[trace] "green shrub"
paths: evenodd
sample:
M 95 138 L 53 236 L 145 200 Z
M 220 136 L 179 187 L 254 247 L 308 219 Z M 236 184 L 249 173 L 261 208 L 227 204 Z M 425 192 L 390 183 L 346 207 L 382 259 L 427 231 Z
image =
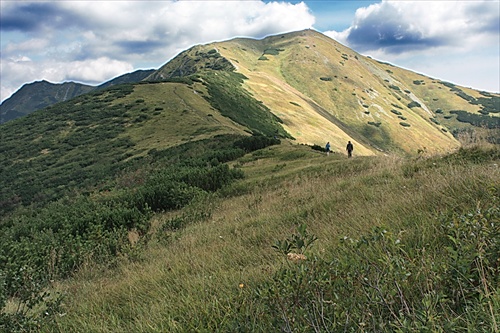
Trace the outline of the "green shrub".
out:
M 400 122 L 399 124 L 404 127 L 409 127 L 412 126 L 408 123 L 404 122 Z
M 485 127 L 491 129 L 500 128 L 500 117 L 494 117 L 486 115 L 480 114 L 474 114 L 466 111 L 460 110 L 451 110 L 449 113 L 457 115 L 457 120 L 461 122 L 465 122 L 477 127 Z
M 316 144 L 315 144 L 311 146 L 311 149 L 322 152 L 326 152 L 325 147 L 320 146 Z
M 409 109 L 410 108 L 417 107 L 421 107 L 421 106 L 418 102 L 414 101 L 411 102 L 407 105 Z
M 274 48 L 268 48 L 264 50 L 263 54 L 266 55 L 264 54 L 273 55 L 279 55 L 279 52 L 283 50 L 275 48 Z
M 378 127 L 381 125 L 381 122 L 377 122 L 369 121 L 368 124 L 373 126 Z
M 244 137 L 239 140 L 235 141 L 234 146 L 242 149 L 247 152 L 249 152 L 264 148 L 268 146 L 279 144 L 281 141 L 277 138 L 260 135 L 256 135 L 252 136 Z

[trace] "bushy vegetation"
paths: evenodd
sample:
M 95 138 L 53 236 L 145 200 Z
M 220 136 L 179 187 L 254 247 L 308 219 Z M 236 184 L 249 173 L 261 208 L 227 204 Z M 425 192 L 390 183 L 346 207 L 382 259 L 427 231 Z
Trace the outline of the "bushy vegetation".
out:
M 491 129 L 500 128 L 500 117 L 495 117 L 487 115 L 481 114 L 475 114 L 461 110 L 451 110 L 449 113 L 457 115 L 457 120 L 461 122 L 465 122 L 477 127 L 483 127 Z
M 126 152 L 135 144 L 127 137 L 121 135 L 127 125 L 134 121 L 134 113 L 131 106 L 121 104 L 113 105 L 108 102 L 131 94 L 133 89 L 132 85 L 122 85 L 79 97 L 71 101 L 54 105 L 41 112 L 36 112 L 16 121 L 2 125 L 2 138 L 0 166 L 0 216 L 21 204 L 26 205 L 36 202 L 42 204 L 61 198 L 64 194 L 77 188 L 92 187 L 124 167 L 125 161 L 129 156 Z M 133 108 L 140 108 L 140 104 L 134 104 Z
M 416 102 L 417 101 L 413 101 L 407 104 L 408 108 L 419 107 L 421 107 L 420 103 Z
M 243 176 L 242 170 L 230 168 L 225 163 L 252 151 L 279 143 L 277 139 L 262 137 L 220 136 L 210 140 L 190 143 L 161 151 L 152 150 L 141 168 L 133 168 L 120 174 L 103 177 L 101 181 L 111 180 L 102 185 L 100 191 L 69 196 L 47 203 L 40 208 L 20 208 L 3 218 L 0 228 L 0 307 L 3 311 L 0 323 L 0 329 L 12 332 L 34 330 L 46 320 L 51 320 L 59 308 L 61 297 L 44 291 L 53 281 L 67 278 L 84 265 L 97 263 L 112 268 L 120 258 L 134 259 L 138 246 L 129 239 L 130 232 L 136 234 L 142 243 L 147 240 L 145 236 L 150 228 L 150 218 L 154 212 L 162 212 L 182 208 L 195 198 L 220 189 Z
M 221 114 L 250 129 L 255 133 L 259 133 L 268 136 L 274 136 L 284 138 L 290 138 L 290 135 L 280 126 L 281 121 L 277 116 L 273 115 L 267 107 L 250 96 L 242 87 L 242 83 L 245 78 L 242 74 L 227 71 L 214 76 L 213 73 L 207 73 L 206 78 L 208 91 L 210 96 L 206 98 Z
M 299 152 L 280 148 L 255 152 L 240 167 L 254 177 L 234 183 L 223 191 L 224 197 L 212 196 L 163 219 L 163 224 L 152 237 L 147 260 L 124 266 L 103 285 L 100 279 L 87 287 L 79 285 L 78 279 L 69 285 L 69 290 L 80 289 L 85 296 L 72 292 L 76 299 L 65 305 L 67 315 L 43 324 L 44 332 L 96 331 L 243 332 L 356 332 L 360 331 L 373 332 L 497 332 L 500 303 L 498 254 L 500 250 L 500 222 L 498 170 L 498 149 L 462 149 L 457 153 L 442 157 L 399 160 L 384 158 L 327 159 L 313 150 L 301 150 L 302 156 L 294 160 L 286 157 Z M 99 323 L 88 319 L 100 317 Z M 260 177 L 254 174 L 264 168 Z
M 282 49 L 274 48 L 268 48 L 264 50 L 263 55 L 269 54 L 267 55 L 279 55 L 280 52 L 285 50 Z

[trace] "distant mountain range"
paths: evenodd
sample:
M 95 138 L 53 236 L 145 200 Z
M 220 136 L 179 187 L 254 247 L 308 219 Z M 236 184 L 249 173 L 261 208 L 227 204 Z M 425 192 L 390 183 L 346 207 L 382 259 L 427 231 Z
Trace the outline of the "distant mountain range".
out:
M 109 87 L 114 85 L 126 83 L 139 82 L 151 74 L 155 70 L 139 70 L 122 75 L 97 86 L 92 86 L 74 82 L 53 83 L 43 80 L 25 84 L 17 91 L 0 105 L 0 124 L 26 115 L 37 110 L 39 110 L 56 103 L 66 101 L 78 96 L 92 91 Z

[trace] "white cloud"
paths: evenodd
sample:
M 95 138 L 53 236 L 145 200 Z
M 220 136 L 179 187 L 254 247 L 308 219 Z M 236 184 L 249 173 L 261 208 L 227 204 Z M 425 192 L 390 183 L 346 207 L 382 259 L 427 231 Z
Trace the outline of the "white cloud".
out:
M 2 100 L 7 98 L 25 83 L 42 80 L 46 80 L 50 82 L 59 82 L 70 81 L 81 82 L 91 84 L 97 84 L 133 70 L 133 66 L 126 62 L 114 60 L 106 57 L 81 61 L 77 61 L 59 62 L 51 60 L 47 60 L 39 62 L 35 62 L 26 57 L 21 57 L 2 60 L 2 65 L 1 70 L 2 74 L 1 95 Z
M 108 79 L 133 70 L 133 66 L 126 62 L 110 59 L 106 57 L 101 57 L 96 59 L 81 61 L 76 61 L 66 64 L 63 70 L 65 74 L 65 79 L 77 81 L 90 82 L 96 82 L 94 83 L 102 82 Z
M 498 34 L 500 14 L 500 4 L 496 1 L 397 1 L 387 0 L 357 10 L 351 26 L 342 32 L 330 31 L 324 33 L 350 46 L 363 51 L 377 50 L 381 49 L 386 53 L 399 53 L 437 47 L 473 48 L 484 43 L 484 39 L 498 42 Z
M 500 91 L 499 64 L 498 60 L 500 48 L 500 1 L 398 1 L 386 0 L 357 10 L 353 21 L 350 27 L 341 32 L 331 31 L 324 32 L 329 36 L 361 53 L 441 79 L 448 80 L 458 84 L 496 92 Z
M 310 28 L 314 23 L 314 17 L 304 3 L 293 4 L 282 2 L 242 1 L 51 1 L 47 2 L 14 2 L 2 3 L 2 35 L 12 32 L 23 35 L 24 39 L 12 41 L 2 44 L 2 101 L 23 83 L 44 79 L 56 82 L 67 79 L 95 82 L 103 81 L 136 68 L 157 68 L 181 51 L 193 45 L 240 36 L 263 37 L 267 35 Z M 26 57 L 34 60 L 28 64 L 8 60 L 13 58 Z

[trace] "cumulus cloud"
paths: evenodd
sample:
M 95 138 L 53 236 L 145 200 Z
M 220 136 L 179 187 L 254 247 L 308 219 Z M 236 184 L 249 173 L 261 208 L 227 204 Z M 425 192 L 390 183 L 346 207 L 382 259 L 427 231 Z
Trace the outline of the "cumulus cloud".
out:
M 381 51 L 387 54 L 398 54 L 441 47 L 468 48 L 476 47 L 486 39 L 498 41 L 499 22 L 500 18 L 499 3 L 495 1 L 401 1 L 385 0 L 380 3 L 361 8 L 356 11 L 354 20 L 349 28 L 341 32 L 329 31 L 324 33 L 361 52 L 370 51 Z
M 500 1 L 401 1 L 385 0 L 380 3 L 357 9 L 354 19 L 350 26 L 343 31 L 327 31 L 325 34 L 363 54 L 434 77 L 462 85 L 496 92 L 500 91 L 500 65 L 498 61 L 500 46 Z
M 267 35 L 310 28 L 314 25 L 314 17 L 304 3 L 265 2 L 261 1 L 50 1 L 46 2 L 1 2 L 2 54 L 2 101 L 6 94 L 26 82 L 43 79 L 55 82 L 72 79 L 88 82 L 98 82 L 137 68 L 157 68 L 181 51 L 193 45 L 240 36 L 261 38 Z M 24 64 L 12 60 L 27 57 L 33 61 Z
M 2 74 L 1 95 L 2 100 L 7 98 L 25 83 L 42 80 L 46 80 L 50 82 L 56 82 L 73 81 L 91 84 L 97 84 L 122 74 L 133 71 L 133 66 L 129 63 L 111 59 L 106 57 L 82 61 L 77 61 L 59 62 L 51 60 L 46 60 L 38 62 L 33 61 L 27 57 L 23 56 L 24 57 L 3 59 L 1 70 Z

